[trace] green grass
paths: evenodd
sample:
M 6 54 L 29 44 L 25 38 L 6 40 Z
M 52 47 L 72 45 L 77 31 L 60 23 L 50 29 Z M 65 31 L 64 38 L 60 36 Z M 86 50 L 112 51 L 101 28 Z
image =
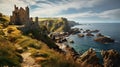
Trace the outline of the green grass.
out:
M 40 27 L 45 26 L 46 26 L 47 30 L 50 32 L 59 32 L 68 31 L 69 29 L 66 30 L 66 28 L 68 28 L 67 24 L 68 26 L 68 22 L 67 19 L 63 18 L 39 18 L 40 23 L 39 21 L 40 25 Z M 44 24 L 47 22 L 48 22 L 48 24 Z
M 0 36 L 0 66 L 6 66 L 4 65 L 11 66 L 15 66 L 20 67 L 20 64 L 22 60 L 21 56 L 16 52 L 15 51 L 16 47 L 15 49 L 14 45 L 3 36 Z
M 9 25 L 8 27 L 4 27 L 5 30 L 4 31 L 0 31 L 0 66 L 6 66 L 4 65 L 11 66 L 20 67 L 20 65 L 22 61 L 22 59 L 20 55 L 16 50 L 18 47 L 15 46 L 17 45 L 23 49 L 24 51 L 22 52 L 29 52 L 33 55 L 31 55 L 34 59 L 39 58 L 43 58 L 42 60 L 44 61 L 39 60 L 38 63 L 44 67 L 76 67 L 77 63 L 76 63 L 71 59 L 73 58 L 69 59 L 66 59 L 65 55 L 61 54 L 53 49 L 58 49 L 58 45 L 57 47 L 55 44 L 50 38 L 43 34 L 39 34 L 39 32 L 35 30 L 31 32 L 32 31 L 27 31 L 29 32 L 25 35 L 22 34 L 21 31 L 17 30 L 16 26 L 11 26 Z M 41 24 L 40 28 L 41 27 L 42 32 L 47 30 L 48 31 L 63 31 L 64 29 L 64 28 L 66 21 L 62 19 L 56 18 L 46 18 L 48 19 L 42 18 Z M 49 26 L 45 27 L 44 22 L 45 21 L 53 22 L 52 23 L 52 25 L 47 25 Z M 33 36 L 33 38 L 26 36 L 27 34 L 31 33 L 31 36 Z M 62 25 L 58 27 L 54 27 L 59 24 L 60 24 Z M 7 32 L 7 34 L 9 35 L 5 36 Z M 32 39 L 35 38 L 37 39 Z

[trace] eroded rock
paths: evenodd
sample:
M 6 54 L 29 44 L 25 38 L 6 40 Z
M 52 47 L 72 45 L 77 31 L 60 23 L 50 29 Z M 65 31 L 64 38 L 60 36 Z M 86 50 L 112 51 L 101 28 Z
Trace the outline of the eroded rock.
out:
M 120 67 L 120 55 L 117 51 L 113 50 L 109 50 L 107 51 L 102 51 L 101 53 L 103 57 L 103 59 L 104 65 L 103 63 L 104 67 Z
M 104 44 L 109 43 L 113 43 L 114 41 L 114 39 L 108 37 L 102 36 L 103 37 L 98 37 L 94 39 L 96 42 L 99 42 Z
M 96 34 L 97 37 L 102 37 L 105 36 L 100 33 Z
M 96 54 L 96 52 L 92 49 L 90 48 L 89 50 L 82 54 L 78 60 L 81 64 L 82 67 L 87 67 L 85 66 L 89 67 L 87 66 L 92 67 L 102 67 L 102 65 L 100 65 L 99 60 L 99 59 Z
M 79 37 L 84 37 L 84 34 L 78 34 Z
M 91 33 L 87 33 L 86 36 L 95 36 Z

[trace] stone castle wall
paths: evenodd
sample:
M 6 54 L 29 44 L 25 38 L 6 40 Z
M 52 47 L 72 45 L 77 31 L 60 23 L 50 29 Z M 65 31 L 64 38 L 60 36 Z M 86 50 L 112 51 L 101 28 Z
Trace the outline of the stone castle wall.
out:
M 21 6 L 20 8 L 16 7 L 16 4 L 14 7 L 14 11 L 12 12 L 12 16 L 10 16 L 10 24 L 21 25 L 27 24 L 29 21 L 29 8 L 27 7 L 26 6 L 24 10 Z
M 39 23 L 38 18 L 39 17 L 35 17 L 35 21 L 34 22 L 32 17 L 31 19 L 29 16 L 29 8 L 27 7 L 26 6 L 24 10 L 21 6 L 20 8 L 16 7 L 16 4 L 14 7 L 14 11 L 12 12 L 12 16 L 10 16 L 10 24 L 17 25 L 24 25 L 18 29 L 21 29 L 23 31 L 34 30 L 36 29 L 41 30 L 39 29 L 40 27 L 38 21 Z

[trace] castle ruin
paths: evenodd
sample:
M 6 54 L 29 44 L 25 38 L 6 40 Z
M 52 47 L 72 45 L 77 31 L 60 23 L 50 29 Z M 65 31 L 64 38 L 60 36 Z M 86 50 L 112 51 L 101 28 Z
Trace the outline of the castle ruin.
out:
M 21 6 L 20 8 L 16 7 L 16 5 L 14 5 L 14 11 L 12 12 L 12 16 L 10 16 L 10 24 L 19 25 L 23 25 L 29 22 L 30 21 L 29 16 L 29 9 L 27 5 L 27 8 L 26 6 L 24 10 Z
M 29 8 L 27 5 L 27 8 L 26 6 L 24 10 L 21 6 L 20 8 L 16 7 L 16 5 L 14 5 L 14 11 L 12 12 L 12 16 L 10 16 L 10 24 L 17 25 L 24 25 L 24 27 L 21 27 L 21 30 L 24 31 L 36 29 L 39 29 L 39 22 L 38 24 L 39 20 L 38 22 L 38 17 L 35 17 L 35 21 L 33 21 L 33 18 L 30 18 L 29 13 Z

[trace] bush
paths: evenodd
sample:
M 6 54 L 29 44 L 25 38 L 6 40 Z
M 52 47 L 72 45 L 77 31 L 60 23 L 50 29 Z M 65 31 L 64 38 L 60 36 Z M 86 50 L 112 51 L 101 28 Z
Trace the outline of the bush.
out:
M 29 47 L 31 47 L 36 49 L 40 49 L 41 47 L 39 44 L 31 43 L 30 42 Z
M 49 55 L 45 53 L 36 52 L 31 55 L 34 57 L 42 57 L 46 58 L 50 56 Z
M 5 44 L 0 44 L 0 66 L 15 66 L 20 67 L 20 62 L 21 64 L 20 59 L 22 58 L 18 57 L 18 56 L 15 51 L 13 47 L 12 48 L 12 44 L 7 43 Z
M 2 31 L 4 30 L 0 30 L 0 35 L 4 35 L 6 34 Z
M 78 67 L 77 64 L 70 60 L 66 60 L 65 57 L 60 58 L 62 59 L 58 58 L 51 58 L 47 60 L 42 62 L 42 67 Z

